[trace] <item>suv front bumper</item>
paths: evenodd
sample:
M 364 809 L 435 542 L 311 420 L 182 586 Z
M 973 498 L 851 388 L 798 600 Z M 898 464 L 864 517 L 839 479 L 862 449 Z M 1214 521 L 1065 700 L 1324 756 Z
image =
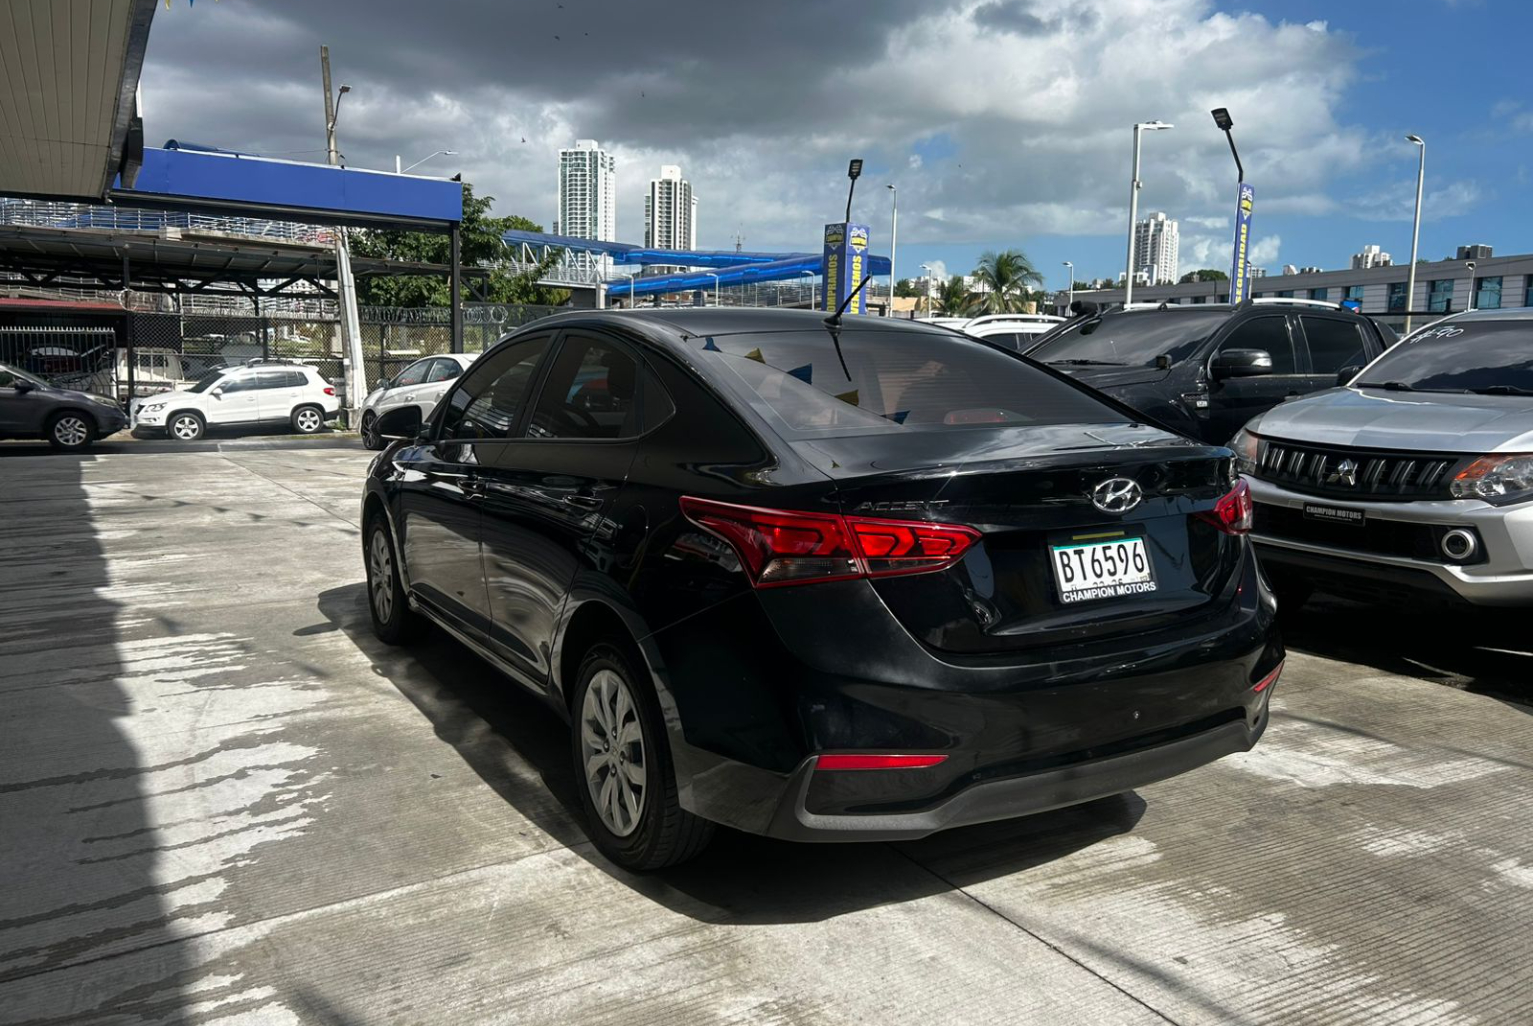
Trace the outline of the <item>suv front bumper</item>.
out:
M 1355 545 L 1331 541 L 1323 543 L 1264 532 L 1259 508 L 1251 536 L 1265 565 L 1297 573 L 1324 590 L 1328 583 L 1365 582 L 1377 590 L 1406 588 L 1481 605 L 1517 605 L 1533 603 L 1533 501 L 1499 507 L 1474 499 L 1395 502 L 1353 501 L 1308 495 L 1247 476 L 1253 499 L 1258 504 L 1286 507 L 1299 512 L 1308 504 L 1363 512 L 1365 521 L 1354 529 L 1358 537 Z M 1426 559 L 1370 551 L 1368 536 L 1370 522 L 1419 527 L 1463 528 L 1477 534 L 1484 554 L 1479 562 L 1460 564 L 1446 558 Z

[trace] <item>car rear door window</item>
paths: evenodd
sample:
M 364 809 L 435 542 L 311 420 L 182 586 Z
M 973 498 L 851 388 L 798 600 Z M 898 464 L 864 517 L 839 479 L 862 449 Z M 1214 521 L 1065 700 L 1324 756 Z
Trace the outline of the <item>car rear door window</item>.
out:
M 1300 321 L 1310 354 L 1312 373 L 1334 375 L 1344 367 L 1353 366 L 1359 367 L 1368 362 L 1361 326 L 1354 320 L 1306 315 L 1301 315 Z
M 263 370 L 258 373 L 254 387 L 261 390 L 267 390 L 280 389 L 289 387 L 290 375 L 296 373 L 283 370 Z
M 1236 326 L 1219 346 L 1219 352 L 1234 349 L 1263 350 L 1271 355 L 1273 366 L 1271 373 L 1277 375 L 1291 375 L 1297 373 L 1297 365 L 1286 317 L 1282 315 L 1255 317 Z
M 520 341 L 478 360 L 449 395 L 439 437 L 466 440 L 511 439 L 543 357 L 548 348 L 550 337 L 545 335 Z
M 603 339 L 572 334 L 567 337 L 542 389 L 528 429 L 530 437 L 551 438 L 609 439 L 631 437 L 639 433 L 637 393 L 638 365 L 634 357 L 616 344 Z

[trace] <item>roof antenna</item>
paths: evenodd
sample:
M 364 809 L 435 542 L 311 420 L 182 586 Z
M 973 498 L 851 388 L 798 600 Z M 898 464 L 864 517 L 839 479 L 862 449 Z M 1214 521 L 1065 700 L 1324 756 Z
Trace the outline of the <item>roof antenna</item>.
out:
M 850 292 L 831 316 L 825 318 L 823 322 L 831 332 L 837 356 L 848 381 L 852 380 L 840 346 L 839 335 L 842 323 L 842 315 L 858 294 L 872 279 L 871 275 L 864 277 L 860 283 Z

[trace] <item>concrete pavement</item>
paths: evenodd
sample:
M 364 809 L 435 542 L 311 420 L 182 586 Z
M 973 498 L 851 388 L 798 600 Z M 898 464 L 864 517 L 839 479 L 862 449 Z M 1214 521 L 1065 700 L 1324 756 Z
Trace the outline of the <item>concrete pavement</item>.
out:
M 407 653 L 378 646 L 368 632 L 356 517 L 365 452 L 312 447 L 20 457 L 0 465 L 0 1024 L 721 1023 L 1493 1023 L 1525 1021 L 1532 992 L 1533 850 L 1526 799 L 1533 784 L 1532 639 L 1517 616 L 1414 617 L 1324 602 L 1291 622 L 1294 654 L 1276 695 L 1274 723 L 1258 750 L 1135 793 L 1026 820 L 953 832 L 913 844 L 800 847 L 725 833 L 698 862 L 649 878 L 607 865 L 582 835 L 563 725 L 452 642 L 438 637 Z

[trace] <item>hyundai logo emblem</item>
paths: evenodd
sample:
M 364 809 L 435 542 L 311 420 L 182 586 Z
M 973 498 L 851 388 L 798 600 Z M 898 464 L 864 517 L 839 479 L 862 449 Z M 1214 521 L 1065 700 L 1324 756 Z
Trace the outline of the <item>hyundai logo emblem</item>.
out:
M 1105 480 L 1095 486 L 1091 493 L 1091 501 L 1100 511 L 1117 514 L 1126 513 L 1136 507 L 1143 499 L 1142 487 L 1135 481 L 1128 478 L 1118 477 Z
M 1358 465 L 1352 459 L 1342 459 L 1337 465 L 1335 470 L 1328 475 L 1327 484 L 1339 484 L 1354 488 L 1357 483 L 1357 475 Z

